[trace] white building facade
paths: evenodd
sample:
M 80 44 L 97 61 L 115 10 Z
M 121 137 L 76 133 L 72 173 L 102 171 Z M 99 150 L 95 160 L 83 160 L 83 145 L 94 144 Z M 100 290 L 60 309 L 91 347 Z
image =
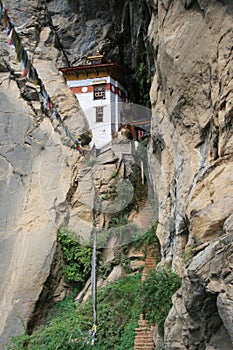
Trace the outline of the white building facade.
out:
M 117 79 L 118 75 L 122 80 L 123 67 L 114 63 L 102 63 L 102 56 L 93 56 L 94 59 L 100 57 L 100 61 L 96 63 L 95 59 L 90 65 L 83 66 L 79 66 L 68 68 L 61 68 L 68 86 L 77 98 L 84 112 L 89 123 L 89 126 L 92 131 L 93 135 L 91 146 L 95 146 L 98 150 L 102 148 L 112 141 L 114 133 L 118 131 L 123 111 L 123 103 L 128 101 L 127 91 L 120 83 Z

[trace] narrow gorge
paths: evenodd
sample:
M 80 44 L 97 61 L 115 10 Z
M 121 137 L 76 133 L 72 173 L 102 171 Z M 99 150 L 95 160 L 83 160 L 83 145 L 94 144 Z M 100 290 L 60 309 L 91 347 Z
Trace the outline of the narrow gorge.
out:
M 97 300 L 100 304 L 99 342 L 106 337 L 107 327 L 109 339 L 98 349 L 133 350 L 147 349 L 166 350 L 231 350 L 233 346 L 233 170 L 233 4 L 231 0 L 51 0 L 1 0 L 0 63 L 0 188 L 1 193 L 0 214 L 0 349 L 89 349 L 92 345 L 85 340 L 81 348 L 79 341 L 83 335 L 66 330 L 70 345 L 46 343 L 42 346 L 30 337 L 56 314 L 58 305 L 70 298 L 77 304 L 77 311 L 69 308 L 69 313 L 89 326 L 92 322 L 92 311 L 89 299 L 93 277 L 84 256 L 91 261 L 93 230 L 98 230 L 97 248 L 98 272 Z M 135 158 L 128 154 L 124 159 L 116 146 L 96 156 L 90 146 L 92 131 L 83 109 L 64 78 L 61 70 L 87 64 L 87 57 L 96 57 L 97 52 L 109 62 L 124 66 L 124 82 L 130 101 L 136 105 L 141 113 L 151 112 L 150 134 L 137 146 Z M 169 307 L 160 323 L 152 322 L 143 334 L 150 328 L 149 341 L 143 345 L 134 338 L 147 323 L 139 306 L 144 305 L 145 316 L 160 308 L 154 303 L 150 313 L 146 308 L 141 289 L 141 278 L 146 279 L 148 288 L 162 271 L 167 278 L 163 294 L 169 297 Z M 35 70 L 24 73 L 23 57 L 18 56 L 20 44 L 24 48 Z M 10 41 L 11 30 L 7 16 L 9 16 L 20 39 L 19 47 Z M 73 251 L 78 257 L 80 271 L 68 263 Z M 9 345 L 12 337 L 24 334 L 14 345 Z M 116 317 L 115 328 L 110 322 Z

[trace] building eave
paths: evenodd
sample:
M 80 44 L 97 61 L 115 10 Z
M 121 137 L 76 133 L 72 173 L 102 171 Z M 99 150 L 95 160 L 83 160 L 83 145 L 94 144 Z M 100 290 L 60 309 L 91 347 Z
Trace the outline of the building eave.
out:
M 59 71 L 63 72 L 61 73 L 80 71 L 96 71 L 104 69 L 106 69 L 106 71 L 110 73 L 109 68 L 111 71 L 111 68 L 115 68 L 122 71 L 127 71 L 126 67 L 123 66 L 117 63 L 110 62 L 112 63 L 104 63 L 96 64 L 82 65 L 70 67 L 59 68 Z

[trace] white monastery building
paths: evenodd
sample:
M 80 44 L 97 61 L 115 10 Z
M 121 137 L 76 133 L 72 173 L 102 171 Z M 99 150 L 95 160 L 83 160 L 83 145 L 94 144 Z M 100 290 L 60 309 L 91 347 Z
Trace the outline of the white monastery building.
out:
M 110 62 L 106 62 L 103 56 L 97 53 L 97 55 L 87 57 L 89 64 L 64 68 L 60 68 L 60 70 L 63 74 L 70 89 L 76 96 L 86 116 L 93 134 L 92 144 L 98 149 L 102 148 L 112 141 L 114 133 L 118 132 L 120 124 L 122 120 L 123 110 L 125 103 L 123 102 L 128 102 L 128 97 L 126 89 L 123 86 L 126 69 L 122 66 L 116 63 Z

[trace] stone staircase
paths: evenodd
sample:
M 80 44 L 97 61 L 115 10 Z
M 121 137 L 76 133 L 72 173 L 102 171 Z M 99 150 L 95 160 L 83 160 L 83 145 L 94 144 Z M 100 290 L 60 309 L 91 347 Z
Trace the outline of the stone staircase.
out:
M 143 268 L 142 277 L 142 281 L 144 281 L 149 272 L 150 271 L 154 271 L 156 264 L 156 258 L 153 250 L 149 248 L 148 247 L 147 255 L 145 261 L 144 270 Z
M 135 329 L 136 334 L 134 344 L 134 350 L 152 350 L 154 349 L 153 332 L 153 326 L 149 326 L 148 321 L 147 321 L 143 319 L 143 315 L 141 313 L 138 323 L 139 327 Z
M 143 315 L 141 313 L 138 323 L 138 328 L 135 329 L 136 335 L 135 334 L 134 346 L 134 350 L 151 350 L 155 349 L 154 341 L 153 340 L 154 326 L 149 326 L 149 325 L 148 321 L 143 319 Z M 142 281 L 144 281 L 146 277 L 150 270 L 152 270 L 153 271 L 156 265 L 156 258 L 155 254 L 154 249 L 150 248 L 148 248 L 147 254 L 144 267 L 142 274 Z

